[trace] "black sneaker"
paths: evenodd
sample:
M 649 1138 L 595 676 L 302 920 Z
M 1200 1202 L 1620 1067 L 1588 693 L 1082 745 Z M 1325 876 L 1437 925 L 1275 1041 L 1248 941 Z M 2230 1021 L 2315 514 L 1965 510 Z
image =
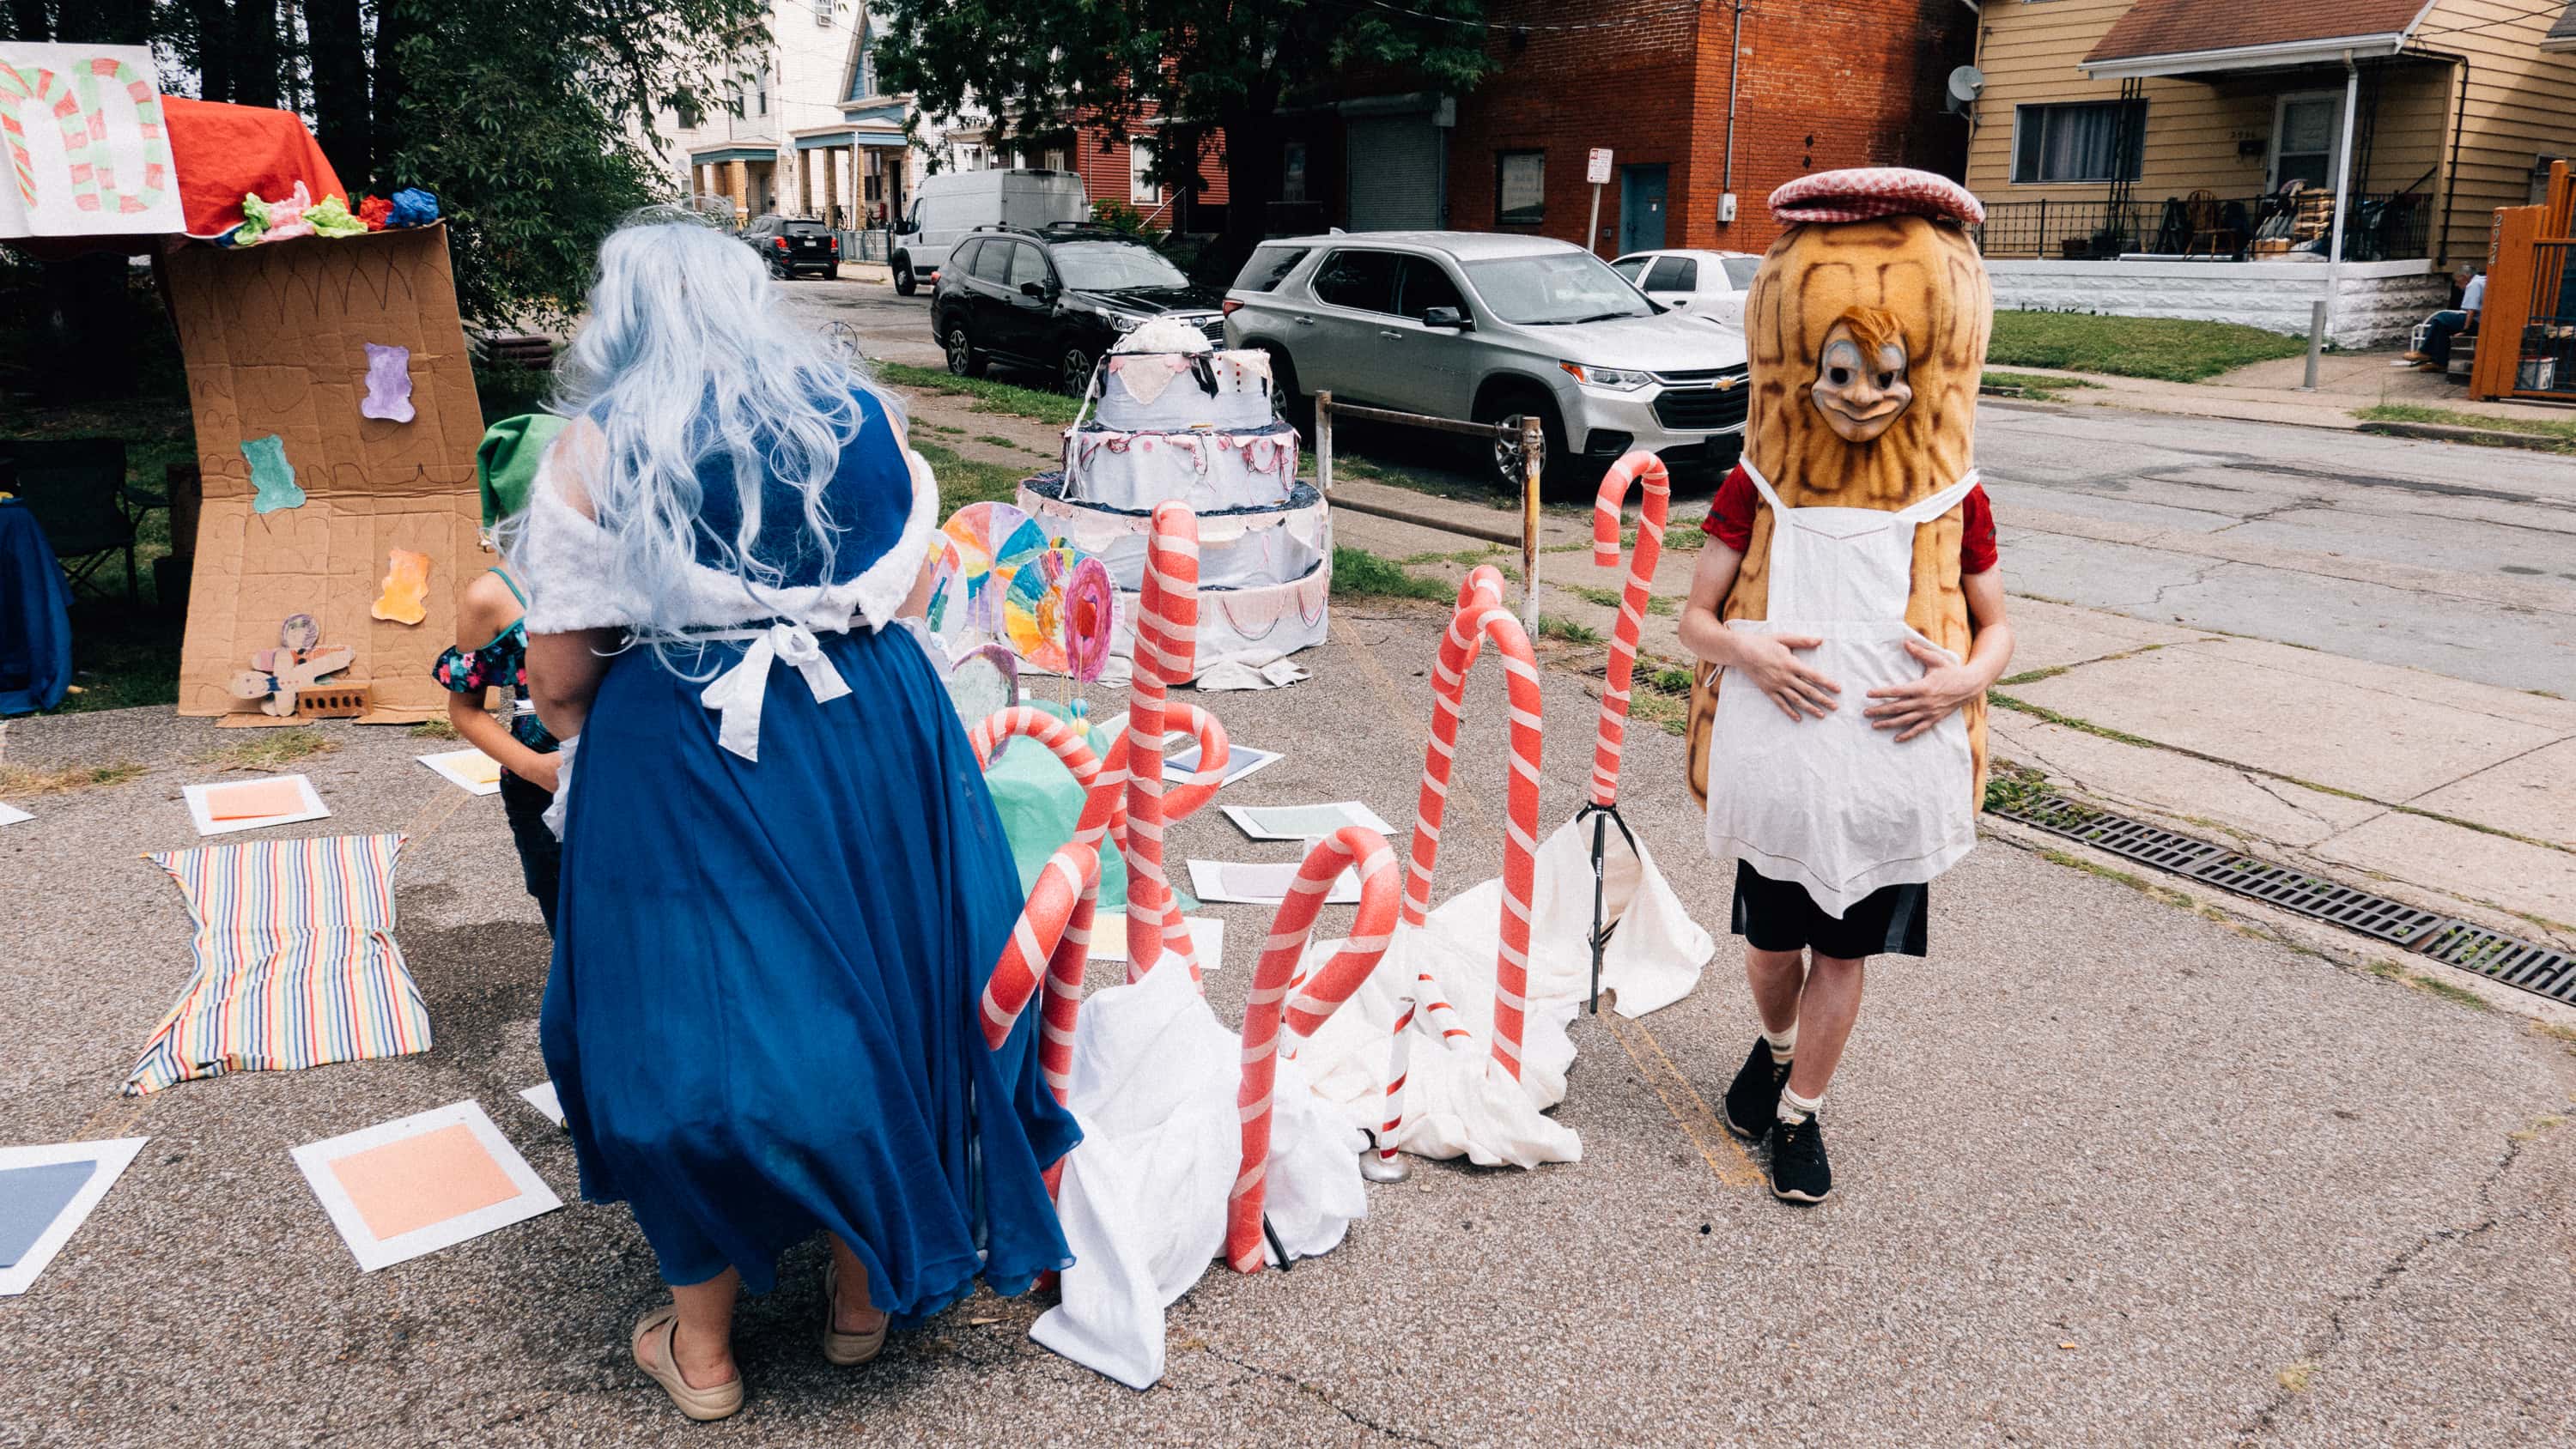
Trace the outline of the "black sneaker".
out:
M 1799 1123 L 1776 1123 L 1771 1154 L 1771 1188 L 1777 1199 L 1801 1203 L 1822 1203 L 1832 1192 L 1830 1168 L 1822 1139 L 1820 1114 L 1816 1114 Z
M 1722 1099 L 1722 1115 L 1726 1129 L 1739 1138 L 1757 1145 L 1775 1124 L 1778 1103 L 1788 1072 L 1787 1067 L 1776 1064 L 1767 1040 L 1758 1036 L 1749 1054 Z

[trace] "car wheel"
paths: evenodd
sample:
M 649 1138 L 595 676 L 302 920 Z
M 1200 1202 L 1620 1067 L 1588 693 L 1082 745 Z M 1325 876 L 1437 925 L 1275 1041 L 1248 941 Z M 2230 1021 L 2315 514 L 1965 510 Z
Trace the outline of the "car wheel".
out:
M 1304 438 L 1312 439 L 1315 430 L 1311 399 L 1301 393 L 1294 364 L 1284 353 L 1274 348 L 1261 348 L 1270 358 L 1272 375 L 1271 398 L 1274 416 L 1290 423 Z
M 944 347 L 948 369 L 953 374 L 964 377 L 982 377 L 987 369 L 987 358 L 973 347 L 965 324 L 961 321 L 951 324 L 944 337 Z
M 837 262 L 826 266 L 824 273 L 825 280 L 839 281 L 840 268 Z
M 1574 473 L 1564 425 L 1554 401 L 1532 394 L 1503 394 L 1489 400 L 1478 409 L 1476 421 L 1496 425 L 1515 415 L 1534 415 L 1540 420 L 1545 440 L 1541 488 L 1565 485 Z M 1524 484 L 1525 470 L 1519 439 L 1497 437 L 1484 452 L 1488 476 L 1515 497 Z
M 1096 358 L 1090 351 L 1078 344 L 1066 347 L 1060 359 L 1058 373 L 1058 390 L 1066 396 L 1080 398 L 1088 393 L 1096 365 Z
M 908 257 L 898 256 L 893 264 L 893 284 L 898 295 L 909 297 L 916 293 L 917 281 Z

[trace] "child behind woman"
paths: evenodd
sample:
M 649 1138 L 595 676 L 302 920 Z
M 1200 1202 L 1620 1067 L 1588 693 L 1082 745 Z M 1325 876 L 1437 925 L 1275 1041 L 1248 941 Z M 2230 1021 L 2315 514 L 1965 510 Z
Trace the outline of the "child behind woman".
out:
M 560 844 L 541 817 L 552 803 L 558 780 L 558 743 L 539 721 L 528 695 L 525 667 L 524 589 L 497 566 L 472 577 L 458 599 L 458 644 L 444 652 L 433 667 L 433 676 L 450 691 L 449 718 L 460 736 L 501 765 L 500 796 L 522 865 L 526 889 L 536 901 L 551 935 L 556 921 Z M 539 460 L 564 420 L 541 414 L 505 419 L 488 430 L 476 459 L 487 549 L 494 530 L 524 508 Z M 486 689 L 502 687 L 507 701 L 506 723 L 486 709 Z

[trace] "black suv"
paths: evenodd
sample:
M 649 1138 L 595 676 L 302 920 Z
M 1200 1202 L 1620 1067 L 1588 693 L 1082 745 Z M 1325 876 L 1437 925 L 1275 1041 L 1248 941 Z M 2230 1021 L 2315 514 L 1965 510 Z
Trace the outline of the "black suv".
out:
M 789 278 L 806 271 L 818 272 L 827 279 L 837 279 L 840 256 L 840 236 L 818 220 L 764 214 L 752 220 L 740 234 L 741 239 L 758 251 L 774 276 Z
M 1042 231 L 986 226 L 960 241 L 938 273 L 931 304 L 932 322 L 952 373 L 979 377 L 993 359 L 1046 370 L 1066 394 L 1079 395 L 1087 388 L 1096 362 L 1122 335 L 1159 316 L 1178 317 L 1221 346 L 1224 342 L 1220 296 L 1197 286 L 1154 246 L 1122 233 L 1093 227 L 1058 226 Z

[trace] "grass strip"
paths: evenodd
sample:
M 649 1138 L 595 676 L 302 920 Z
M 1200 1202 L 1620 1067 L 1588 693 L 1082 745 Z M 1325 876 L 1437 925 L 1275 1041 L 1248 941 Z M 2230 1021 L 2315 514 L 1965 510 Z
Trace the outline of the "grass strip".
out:
M 145 766 L 130 761 L 109 764 L 53 767 L 36 767 L 21 765 L 0 765 L 0 798 L 19 799 L 113 786 L 127 782 L 147 772 Z
M 2358 420 L 2381 422 L 2406 422 L 2484 431 L 2503 432 L 2554 440 L 2562 451 L 2576 451 L 2576 419 L 2550 419 L 2489 415 L 2427 405 L 2404 403 L 2384 403 L 2356 409 L 2352 415 Z
M 272 771 L 302 760 L 336 750 L 340 743 L 309 727 L 258 730 L 253 736 L 200 755 L 196 762 L 225 770 Z
M 870 361 L 870 367 L 882 383 L 947 395 L 968 397 L 975 401 L 970 411 L 1018 415 L 1061 427 L 1072 423 L 1080 411 L 1080 400 L 1049 391 L 1017 386 L 988 379 L 960 377 L 941 370 L 884 361 Z
M 2197 382 L 2255 362 L 2300 355 L 2306 350 L 2303 338 L 2234 323 L 2164 318 L 2119 317 L 2077 312 L 1997 310 L 1987 360 L 2001 367 L 2041 367 L 2180 382 Z M 2068 386 L 2065 379 L 2046 379 L 2049 388 Z

